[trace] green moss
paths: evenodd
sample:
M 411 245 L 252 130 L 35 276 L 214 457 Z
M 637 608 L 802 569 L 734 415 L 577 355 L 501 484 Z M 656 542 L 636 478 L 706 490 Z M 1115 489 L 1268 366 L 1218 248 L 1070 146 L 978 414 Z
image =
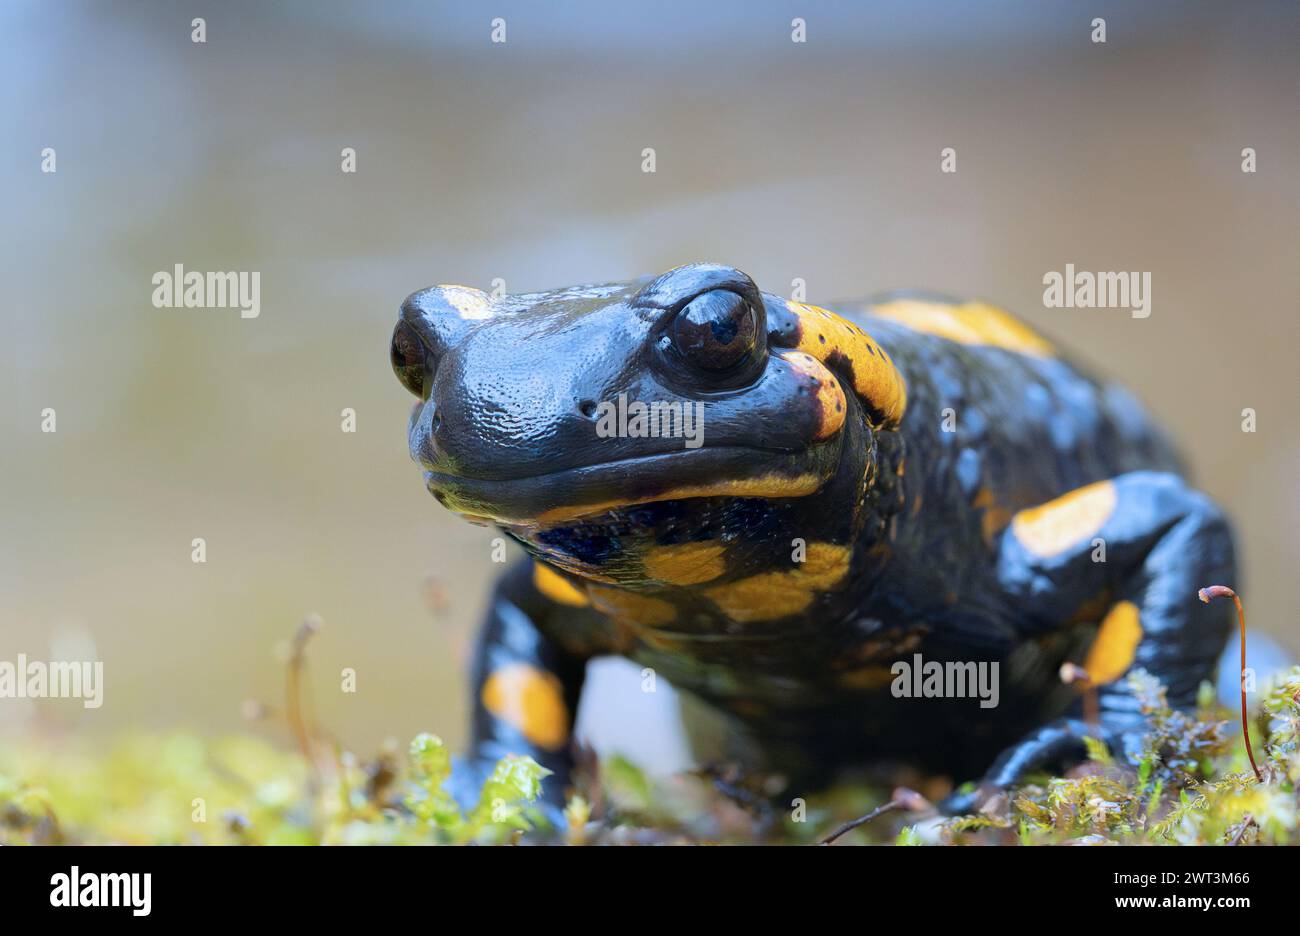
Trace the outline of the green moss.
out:
M 533 840 L 576 844 L 670 842 L 816 842 L 840 823 L 892 799 L 877 785 L 849 784 L 786 804 L 761 794 L 763 780 L 709 771 L 652 781 L 627 758 L 587 759 L 564 814 L 547 818 L 537 804 L 549 772 L 528 757 L 505 757 L 487 779 L 473 808 L 464 812 L 444 789 L 452 764 L 447 747 L 435 735 L 419 734 L 404 753 L 388 748 L 366 762 L 338 748 L 317 751 L 313 763 L 251 735 L 212 739 L 174 734 L 125 736 L 97 755 L 65 744 L 32 741 L 0 750 L 0 843 L 10 845 L 72 842 L 310 844 L 498 844 Z M 1254 719 L 1264 783 L 1256 782 L 1228 712 L 1214 708 L 1207 697 L 1193 714 L 1170 710 L 1160 685 L 1141 671 L 1130 678 L 1151 724 L 1137 765 L 1124 764 L 1099 742 L 1089 745 L 1089 761 L 1062 777 L 1041 777 L 989 802 L 978 815 L 945 818 L 927 810 L 919 795 L 896 790 L 892 798 L 904 805 L 845 835 L 841 841 L 907 845 L 984 843 L 1297 844 L 1296 782 L 1300 777 L 1300 667 L 1258 704 Z M 921 787 L 930 778 L 906 778 Z

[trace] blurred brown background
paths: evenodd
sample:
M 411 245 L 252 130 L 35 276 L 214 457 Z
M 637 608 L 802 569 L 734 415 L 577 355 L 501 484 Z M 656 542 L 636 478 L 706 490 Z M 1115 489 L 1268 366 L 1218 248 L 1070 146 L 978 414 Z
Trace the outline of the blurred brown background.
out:
M 387 344 L 397 305 L 408 292 L 439 281 L 527 290 L 633 276 L 704 258 L 737 265 L 774 293 L 803 277 L 813 303 L 913 285 L 999 301 L 1142 395 L 1185 445 L 1201 483 L 1237 521 L 1251 624 L 1297 647 L 1295 569 L 1300 550 L 1295 294 L 1300 163 L 1300 9 L 1294 4 L 1141 3 L 654 3 L 637 12 L 599 3 L 502 2 L 493 4 L 361 3 L 9 3 L 0 8 L 5 341 L 0 346 L 0 659 L 94 653 L 106 663 L 105 705 L 0 702 L 0 735 L 37 728 L 99 739 L 125 727 L 238 728 L 243 699 L 280 700 L 284 672 L 273 651 L 308 611 L 326 621 L 310 652 L 317 709 L 324 723 L 359 750 L 427 728 L 458 742 L 464 734 L 463 658 L 493 575 L 488 532 L 454 520 L 426 494 L 404 447 L 408 397 L 388 371 Z M 1117 310 L 1045 310 L 1041 277 L 1069 263 L 1081 269 L 1151 271 L 1153 314 L 1143 321 Z M 263 313 L 152 308 L 150 277 L 181 262 L 190 270 L 260 270 Z M 432 615 L 421 591 L 432 575 L 447 607 Z M 343 666 L 359 671 L 355 696 L 337 690 Z M 940 149 L 957 148 L 958 173 L 939 172 Z M 357 148 L 358 173 L 340 173 L 340 149 Z M 207 17 L 207 44 L 191 43 L 191 17 Z M 40 173 L 40 150 L 56 148 L 58 174 Z M 1239 431 L 1242 407 L 1258 410 L 1258 433 Z M 488 41 L 492 16 L 507 20 L 507 43 Z M 58 433 L 40 433 L 42 408 L 57 409 Z M 208 563 L 191 563 L 190 541 L 207 538 Z M 344 406 L 358 411 L 356 435 L 339 431 Z M 1240 151 L 1257 149 L 1258 173 L 1242 174 Z M 807 43 L 789 41 L 794 16 L 807 19 Z M 1089 41 L 1095 16 L 1107 18 L 1107 43 Z M 657 149 L 657 173 L 641 173 L 642 148 Z

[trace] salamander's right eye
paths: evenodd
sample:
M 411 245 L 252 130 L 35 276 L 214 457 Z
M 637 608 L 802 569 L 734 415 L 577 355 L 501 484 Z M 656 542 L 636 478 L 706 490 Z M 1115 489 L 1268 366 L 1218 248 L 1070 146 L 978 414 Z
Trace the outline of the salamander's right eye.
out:
M 403 321 L 398 323 L 393 334 L 390 355 L 393 369 L 398 379 L 406 389 L 419 398 L 424 399 L 432 369 L 432 361 L 428 350 L 416 332 L 408 323 Z

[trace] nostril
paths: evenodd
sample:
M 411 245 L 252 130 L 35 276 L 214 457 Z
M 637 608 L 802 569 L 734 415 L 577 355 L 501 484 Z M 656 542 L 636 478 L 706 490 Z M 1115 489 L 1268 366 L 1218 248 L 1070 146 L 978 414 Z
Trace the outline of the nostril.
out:
M 580 404 L 579 409 L 583 416 L 587 418 L 592 418 L 595 414 L 598 405 L 593 400 L 583 400 Z
M 440 413 L 435 410 L 430 421 L 430 429 L 431 433 L 437 433 L 441 427 L 442 421 Z

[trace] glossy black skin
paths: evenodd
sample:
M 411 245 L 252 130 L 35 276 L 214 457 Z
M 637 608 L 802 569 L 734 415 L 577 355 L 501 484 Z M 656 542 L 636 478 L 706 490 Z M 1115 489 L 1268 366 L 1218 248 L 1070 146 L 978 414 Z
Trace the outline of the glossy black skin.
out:
M 1229 608 L 1196 601 L 1198 586 L 1235 581 L 1231 535 L 1219 509 L 1183 482 L 1178 458 L 1135 400 L 1119 387 L 1096 381 L 1061 356 L 1041 358 L 995 347 L 961 344 L 871 316 L 871 302 L 834 308 L 877 341 L 906 381 L 908 403 L 900 426 L 884 426 L 871 401 L 847 392 L 845 421 L 830 439 L 815 439 L 822 418 L 816 398 L 788 365 L 792 323 L 785 300 L 762 293 L 737 269 L 700 264 L 673 270 L 657 279 L 509 297 L 492 303 L 490 318 L 464 320 L 436 288 L 415 294 L 403 304 L 400 327 L 417 336 L 424 365 L 409 431 L 411 451 L 441 503 L 497 526 L 581 587 L 587 577 L 673 606 L 672 624 L 648 625 L 554 602 L 536 588 L 529 563 L 513 569 L 499 583 L 486 619 L 474 670 L 473 759 L 484 764 L 507 752 L 530 754 L 561 775 L 548 793 L 562 795 L 570 751 L 545 751 L 482 707 L 478 691 L 489 674 L 510 662 L 526 662 L 558 676 L 571 714 L 576 710 L 586 658 L 611 653 L 626 655 L 730 715 L 734 755 L 752 767 L 786 774 L 796 795 L 841 768 L 899 759 L 916 761 L 962 778 L 984 774 L 980 795 L 1017 782 L 1027 771 L 1077 760 L 1090 727 L 1079 720 L 1080 693 L 1059 680 L 1061 662 L 1081 659 L 1108 604 L 1129 599 L 1140 609 L 1143 634 L 1134 662 L 1163 680 L 1175 705 L 1191 705 L 1200 681 L 1208 677 L 1231 625 Z M 649 583 L 638 558 L 655 546 L 704 541 L 725 544 L 726 581 L 789 568 L 794 538 L 852 547 L 850 573 L 802 612 L 770 620 L 735 621 L 702 596 L 701 586 Z M 738 293 L 755 311 L 759 343 L 743 366 L 718 375 L 689 366 L 671 346 L 673 319 L 692 298 L 717 289 Z M 1006 528 L 1008 517 L 1093 482 L 1113 479 L 1118 505 L 1097 535 L 1106 541 L 1106 562 L 1093 562 L 1093 536 L 1050 560 L 1035 558 Z M 912 699 L 846 682 L 846 671 L 911 659 L 918 652 L 927 660 L 998 661 L 1001 704 L 985 710 L 973 699 Z M 598 438 L 589 406 L 622 393 L 634 399 L 704 400 L 707 430 L 703 448 L 684 452 L 680 439 Z M 821 488 L 800 497 L 705 497 L 640 503 L 562 522 L 539 522 L 545 511 L 578 502 L 652 499 L 682 484 L 761 474 L 814 474 Z M 1123 679 L 1100 689 L 1101 733 L 1120 753 L 1134 751 L 1143 721 Z M 847 388 L 853 383 L 849 361 L 832 367 Z M 947 407 L 957 414 L 956 432 L 942 431 Z

